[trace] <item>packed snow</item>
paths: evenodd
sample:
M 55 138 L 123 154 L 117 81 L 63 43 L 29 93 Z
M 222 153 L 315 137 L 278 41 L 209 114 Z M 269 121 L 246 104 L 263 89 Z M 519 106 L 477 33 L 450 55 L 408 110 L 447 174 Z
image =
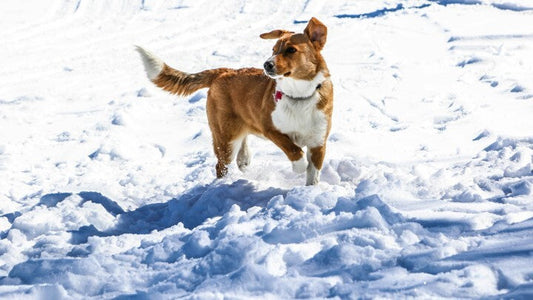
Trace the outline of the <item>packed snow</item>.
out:
M 0 299 L 134 298 L 138 299 L 363 298 L 494 298 L 527 299 L 533 295 L 533 0 L 523 0 L 197 1 L 3 0 L 0 9 Z M 328 40 L 323 53 L 331 72 L 335 90 L 333 123 L 320 184 L 306 188 L 304 175 L 293 173 L 288 159 L 271 141 L 251 138 L 252 162 L 245 174 L 232 165 L 228 177 L 218 181 L 205 110 L 206 89 L 184 99 L 159 90 L 147 79 L 134 45 L 146 47 L 174 67 L 189 73 L 217 67 L 260 67 L 271 54 L 273 41 L 260 40 L 258 34 L 280 28 L 301 32 L 312 15 L 328 26 Z

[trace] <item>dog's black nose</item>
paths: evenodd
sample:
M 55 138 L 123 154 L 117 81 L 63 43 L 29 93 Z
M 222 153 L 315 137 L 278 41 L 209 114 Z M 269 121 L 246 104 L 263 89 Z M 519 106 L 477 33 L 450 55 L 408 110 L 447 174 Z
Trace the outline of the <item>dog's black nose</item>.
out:
M 264 69 L 268 72 L 269 72 L 273 71 L 274 67 L 274 63 L 271 61 L 266 61 L 264 64 Z

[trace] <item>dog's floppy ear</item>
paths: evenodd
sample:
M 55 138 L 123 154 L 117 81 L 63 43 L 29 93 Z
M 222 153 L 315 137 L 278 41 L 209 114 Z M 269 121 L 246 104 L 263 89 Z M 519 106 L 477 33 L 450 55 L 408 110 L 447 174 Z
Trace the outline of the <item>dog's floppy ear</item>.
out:
M 310 39 L 313 44 L 318 50 L 322 50 L 326 42 L 327 34 L 327 27 L 317 19 L 313 17 L 309 20 L 309 21 L 307 26 L 304 31 L 304 34 Z
M 276 39 L 280 38 L 283 34 L 288 33 L 290 33 L 290 31 L 284 30 L 273 30 L 273 31 L 261 34 L 260 37 L 263 39 Z

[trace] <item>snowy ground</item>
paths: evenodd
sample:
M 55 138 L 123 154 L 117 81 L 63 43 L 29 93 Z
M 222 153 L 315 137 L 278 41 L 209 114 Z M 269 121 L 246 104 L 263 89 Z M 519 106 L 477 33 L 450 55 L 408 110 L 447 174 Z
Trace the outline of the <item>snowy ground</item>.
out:
M 3 0 L 0 9 L 0 298 L 165 298 L 188 297 L 201 299 L 262 297 L 267 298 L 524 298 L 533 297 L 533 1 L 518 0 L 200 1 Z M 227 179 L 215 180 L 211 139 L 205 114 L 205 90 L 184 100 L 156 89 L 146 78 L 133 44 L 145 46 L 176 68 L 191 72 L 214 67 L 260 67 L 269 54 L 273 42 L 258 39 L 260 33 L 281 27 L 301 32 L 310 16 L 316 16 L 330 28 L 324 55 L 334 78 L 335 98 L 333 125 L 320 186 L 305 188 L 303 175 L 295 175 L 281 151 L 268 141 L 252 138 L 253 161 L 247 173 L 241 174 L 234 165 Z

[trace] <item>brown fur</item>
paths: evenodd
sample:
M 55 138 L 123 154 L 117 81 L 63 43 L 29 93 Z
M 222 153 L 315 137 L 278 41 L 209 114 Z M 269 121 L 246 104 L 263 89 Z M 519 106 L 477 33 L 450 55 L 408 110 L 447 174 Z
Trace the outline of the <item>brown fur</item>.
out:
M 189 95 L 202 88 L 208 88 L 216 77 L 221 74 L 228 71 L 230 69 L 220 69 L 208 70 L 194 74 L 188 74 L 172 68 L 165 64 L 161 72 L 156 79 L 153 80 L 154 84 L 163 89 L 172 93 L 183 96 Z
M 227 172 L 227 165 L 231 163 L 237 149 L 233 149 L 233 143 L 242 139 L 242 145 L 246 144 L 246 135 L 253 134 L 268 138 L 282 150 L 290 160 L 294 162 L 300 160 L 304 154 L 302 148 L 295 144 L 288 135 L 279 131 L 273 123 L 271 116 L 276 107 L 276 103 L 273 98 L 276 87 L 276 81 L 265 74 L 263 69 L 249 68 L 235 70 L 225 68 L 208 70 L 194 74 L 189 74 L 173 69 L 165 64 L 161 72 L 153 81 L 156 85 L 165 90 L 180 95 L 188 95 L 202 88 L 209 88 L 207 100 L 207 110 L 208 122 L 212 133 L 214 151 L 218 161 L 216 168 L 217 177 L 223 177 Z M 311 162 L 320 171 L 324 157 L 326 140 L 331 126 L 331 116 L 333 104 L 333 90 L 328 70 L 320 52 L 325 42 L 326 27 L 313 17 L 309 23 L 304 34 L 296 34 L 283 30 L 276 30 L 261 35 L 262 38 L 279 38 L 273 50 L 276 57 L 275 63 L 278 73 L 298 79 L 310 80 L 319 72 L 323 72 L 326 79 L 321 85 L 317 109 L 322 110 L 327 118 L 328 126 L 323 145 L 311 149 Z M 246 165 L 247 161 L 239 161 L 243 151 L 247 151 L 247 147 L 241 147 L 237 159 L 239 166 Z M 287 55 L 283 54 L 288 47 L 294 47 L 298 51 Z

